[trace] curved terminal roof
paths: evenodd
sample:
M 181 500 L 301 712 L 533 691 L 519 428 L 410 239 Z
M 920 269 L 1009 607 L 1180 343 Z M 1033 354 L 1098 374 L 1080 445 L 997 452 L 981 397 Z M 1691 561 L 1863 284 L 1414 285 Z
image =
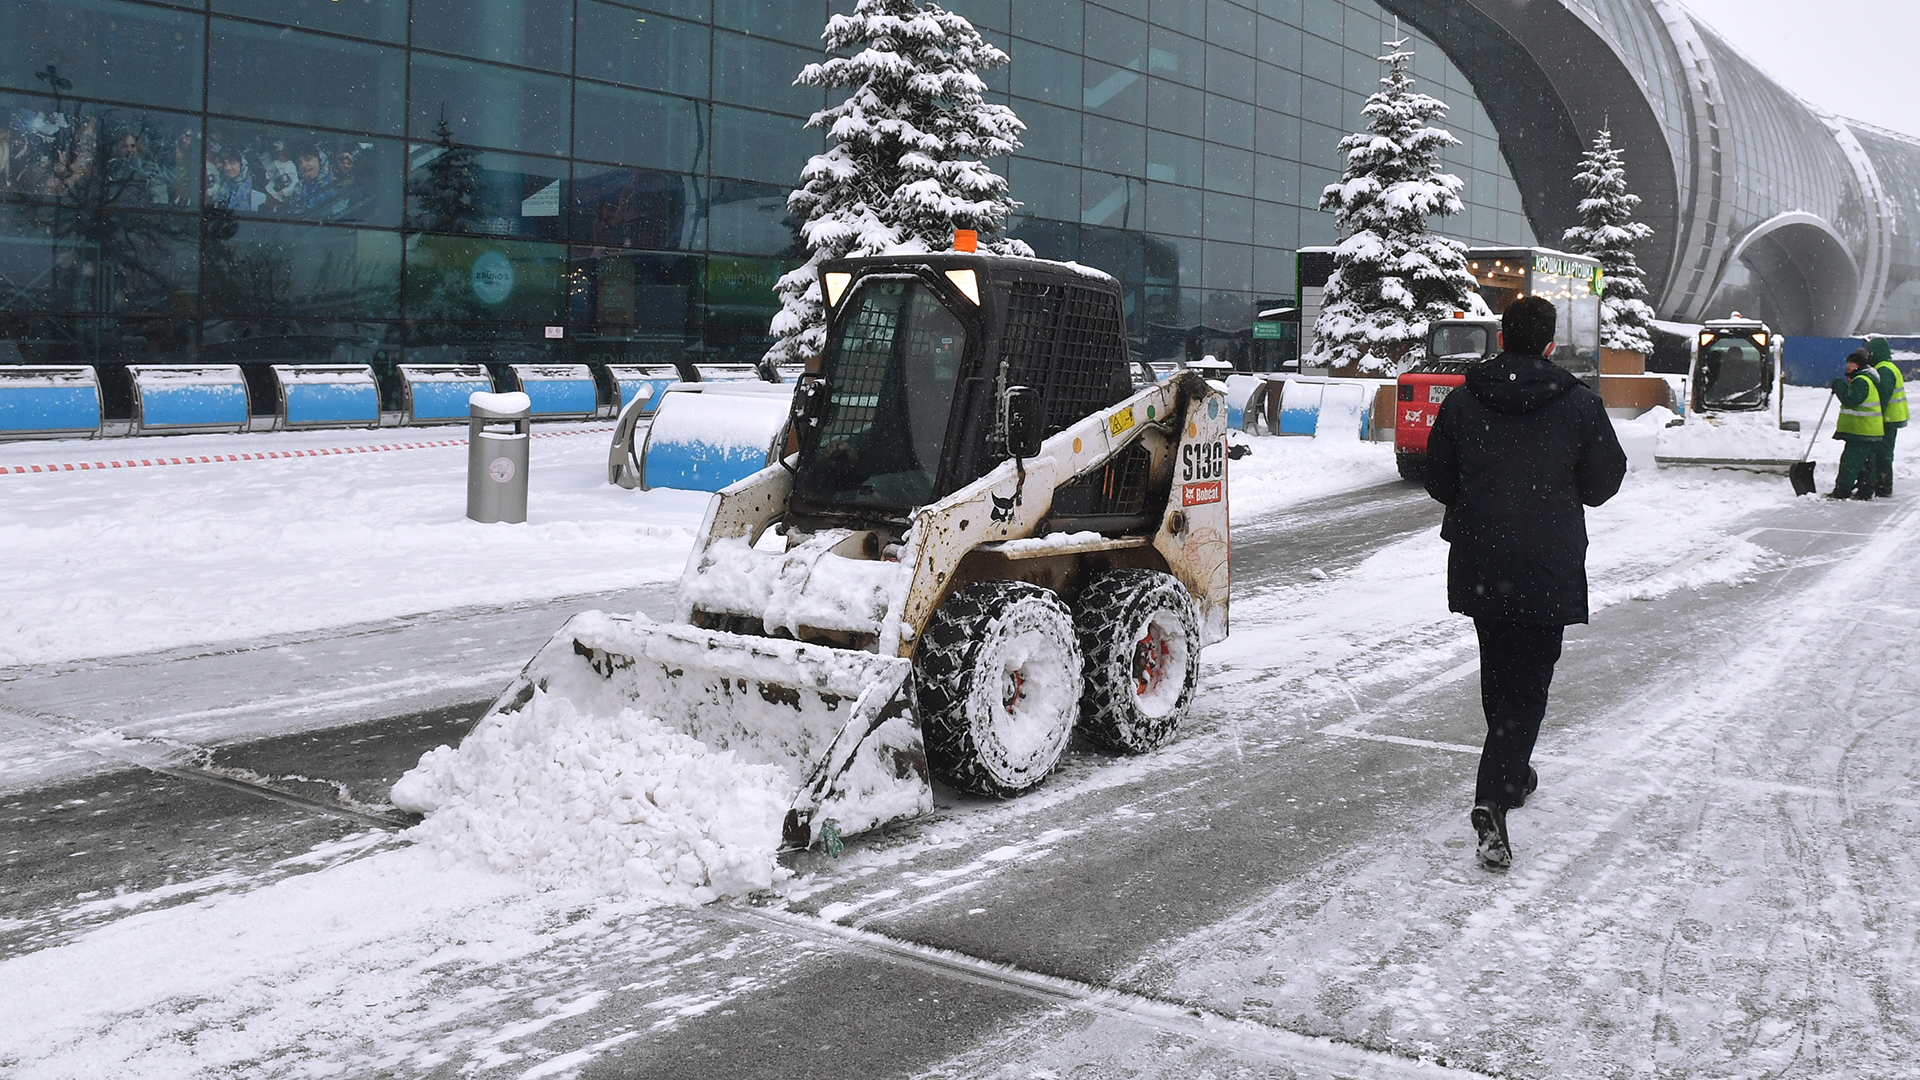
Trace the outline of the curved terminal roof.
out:
M 1499 132 L 1535 234 L 1551 245 L 1577 218 L 1576 163 L 1595 132 L 1609 126 L 1627 158 L 1628 180 L 1655 235 L 1640 252 L 1656 307 L 1665 318 L 1688 321 L 1725 316 L 1735 309 L 1761 316 L 1788 334 L 1845 335 L 1864 330 L 1920 330 L 1920 140 L 1839 118 L 1797 98 L 1673 0 L 1380 0 L 1383 6 L 1434 39 L 1471 81 Z

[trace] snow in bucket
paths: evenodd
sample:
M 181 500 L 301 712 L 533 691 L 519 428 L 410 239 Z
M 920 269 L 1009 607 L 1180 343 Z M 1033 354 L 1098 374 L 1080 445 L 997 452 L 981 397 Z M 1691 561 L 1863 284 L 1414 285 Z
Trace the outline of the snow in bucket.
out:
M 706 744 L 631 708 L 609 715 L 581 711 L 565 698 L 536 692 L 531 704 L 520 712 L 490 716 L 455 748 L 438 746 L 392 786 L 394 805 L 427 817 L 406 835 L 452 864 L 483 866 L 540 887 L 585 887 L 693 904 L 769 888 L 790 874 L 774 861 L 783 819 L 794 793 L 792 783 L 778 766 L 742 763 L 732 752 L 713 752 Z
M 1767 460 L 1798 460 L 1807 448 L 1811 433 L 1779 430 L 1773 411 L 1763 412 L 1689 416 L 1683 426 L 1660 429 L 1656 452 L 1661 458 Z

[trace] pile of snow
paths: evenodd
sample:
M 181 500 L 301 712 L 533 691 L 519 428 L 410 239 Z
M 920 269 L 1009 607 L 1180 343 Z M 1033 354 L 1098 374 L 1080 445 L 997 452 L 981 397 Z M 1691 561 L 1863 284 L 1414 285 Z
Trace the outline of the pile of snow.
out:
M 789 874 L 774 862 L 783 819 L 795 791 L 778 766 L 746 764 L 633 709 L 606 716 L 582 712 L 566 699 L 537 692 L 526 709 L 487 718 L 455 749 L 444 745 L 429 752 L 391 788 L 395 806 L 428 816 L 406 835 L 455 864 L 481 865 L 543 888 L 594 888 L 610 893 L 637 893 L 675 902 L 701 903 L 770 887 Z
M 1783 431 L 1778 427 L 1773 411 L 1747 414 L 1720 414 L 1712 416 L 1690 416 L 1684 425 L 1660 430 L 1656 451 L 1660 458 L 1686 458 L 1764 460 L 1798 460 L 1807 447 L 1810 433 Z
M 1231 520 L 1238 524 L 1259 516 L 1322 497 L 1399 480 L 1391 443 L 1342 438 L 1327 439 L 1287 436 L 1250 436 L 1251 453 L 1228 464 L 1229 487 L 1228 496 Z

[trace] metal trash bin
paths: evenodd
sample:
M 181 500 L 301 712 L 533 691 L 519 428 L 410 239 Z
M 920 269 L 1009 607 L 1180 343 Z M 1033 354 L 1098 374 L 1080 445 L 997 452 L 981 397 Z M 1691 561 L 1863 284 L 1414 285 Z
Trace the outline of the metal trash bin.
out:
M 527 520 L 531 401 L 523 392 L 495 393 L 475 392 L 470 396 L 468 502 L 467 517 L 480 523 L 523 523 Z

